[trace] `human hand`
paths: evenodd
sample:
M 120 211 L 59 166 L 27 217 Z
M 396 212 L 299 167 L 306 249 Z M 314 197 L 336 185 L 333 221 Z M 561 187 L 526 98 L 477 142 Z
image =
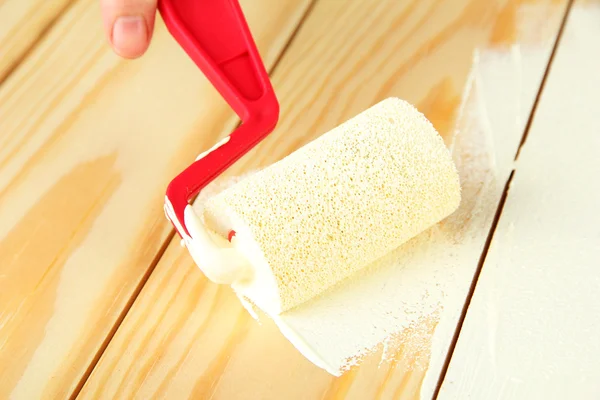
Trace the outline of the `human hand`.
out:
M 109 41 L 115 52 L 122 57 L 132 59 L 137 58 L 144 54 L 148 47 L 152 36 L 157 8 L 157 0 L 100 0 L 103 19 L 104 28 Z

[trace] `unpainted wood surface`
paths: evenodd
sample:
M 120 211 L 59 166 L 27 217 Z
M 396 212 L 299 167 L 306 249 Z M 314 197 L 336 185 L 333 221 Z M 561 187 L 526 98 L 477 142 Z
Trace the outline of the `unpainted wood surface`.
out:
M 0 2 L 0 83 L 16 67 L 41 38 L 49 27 L 53 24 L 74 0 L 55 0 L 51 1 L 39 0 L 5 0 Z
M 509 163 L 514 156 L 566 6 L 566 1 L 412 1 L 321 1 L 316 3 L 272 76 L 282 106 L 281 119 L 277 130 L 228 173 L 238 175 L 273 162 L 385 97 L 395 95 L 410 101 L 426 114 L 448 142 L 452 142 L 463 89 L 472 75 L 473 55 L 477 49 L 492 49 L 509 53 L 513 47 L 530 46 L 540 51 L 541 57 L 521 79 L 526 80 L 516 96 L 498 99 L 493 105 L 509 109 L 508 116 L 518 123 L 507 132 L 496 130 L 495 139 L 511 137 L 501 156 Z M 197 269 L 178 238 L 174 238 L 81 392 L 81 398 L 211 398 L 216 399 L 417 398 L 428 367 L 433 378 L 423 395 L 431 394 L 442 365 L 438 357 L 435 365 L 427 365 L 429 348 L 420 347 L 418 352 L 408 345 L 399 351 L 398 361 L 379 365 L 378 353 L 340 378 L 334 378 L 306 361 L 279 333 L 269 320 L 258 324 L 249 317 L 227 287 L 219 287 L 207 281 Z M 472 253 L 464 275 L 463 301 L 481 252 L 477 250 Z M 432 337 L 437 321 L 427 318 L 419 328 L 426 337 Z M 523 99 L 523 115 L 511 114 L 513 103 Z M 508 65 L 500 63 L 500 68 L 521 71 L 510 58 Z M 482 249 L 488 231 L 482 230 L 479 240 Z M 524 34 L 517 22 L 526 23 L 530 33 Z M 459 300 L 459 306 L 450 316 L 455 320 L 463 304 Z M 444 333 L 451 340 L 452 331 Z
M 102 30 L 98 0 L 78 0 L 0 87 L 0 398 L 37 399 L 67 398 L 81 384 L 103 349 L 172 231 L 162 209 L 165 186 L 173 177 L 236 122 L 235 116 L 159 22 L 149 53 L 140 61 L 119 60 L 107 45 Z M 299 0 L 242 1 L 266 64 L 272 66 L 306 10 L 309 1 Z M 1 0 L 2 11 L 24 11 L 0 16 L 2 21 L 17 17 L 15 34 L 21 33 L 23 14 L 54 10 L 60 2 L 21 2 Z M 26 41 L 35 29 L 22 35 Z
M 600 116 L 596 100 L 600 87 L 600 1 L 576 1 L 573 5 L 526 141 L 520 153 L 504 207 L 470 305 L 438 399 L 484 399 L 491 398 L 514 399 L 598 399 L 600 395 L 600 216 L 597 209 L 600 202 L 600 160 L 597 153 L 600 148 Z

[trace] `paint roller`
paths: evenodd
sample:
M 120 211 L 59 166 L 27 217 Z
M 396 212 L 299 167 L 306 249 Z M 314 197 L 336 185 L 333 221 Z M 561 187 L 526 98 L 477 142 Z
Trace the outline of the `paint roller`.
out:
M 428 120 L 410 104 L 397 98 L 383 100 L 279 161 L 208 200 L 203 215 L 197 215 L 190 204 L 194 196 L 217 176 L 274 129 L 278 115 L 277 101 L 239 5 L 232 0 L 212 1 L 164 0 L 158 4 L 169 30 L 243 120 L 242 126 L 200 157 L 172 181 L 167 190 L 165 209 L 195 261 L 207 277 L 214 282 L 231 285 L 239 296 L 272 315 L 279 314 L 313 299 L 451 214 L 460 204 L 460 186 L 457 170 L 442 139 Z M 228 41 L 215 46 L 218 37 L 227 37 Z

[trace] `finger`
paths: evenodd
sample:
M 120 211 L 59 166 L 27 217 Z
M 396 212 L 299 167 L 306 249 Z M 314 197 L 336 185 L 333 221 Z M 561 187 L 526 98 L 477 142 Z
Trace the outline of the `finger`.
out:
M 136 58 L 144 54 L 149 45 L 154 27 L 157 0 L 101 0 L 101 6 L 105 30 L 109 40 L 115 52 L 119 55 L 126 58 Z

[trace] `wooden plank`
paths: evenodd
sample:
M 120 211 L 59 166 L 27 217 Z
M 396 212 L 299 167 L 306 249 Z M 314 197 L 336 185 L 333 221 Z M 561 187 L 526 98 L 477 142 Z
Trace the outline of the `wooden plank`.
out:
M 453 147 L 463 174 L 466 202 L 451 223 L 418 239 L 426 244 L 419 252 L 421 270 L 410 283 L 429 282 L 419 298 L 441 291 L 434 281 L 438 260 L 428 256 L 427 245 L 450 246 L 456 257 L 440 261 L 452 280 L 444 287 L 444 305 L 433 315 L 425 315 L 409 332 L 395 360 L 379 365 L 380 353 L 366 359 L 363 365 L 336 379 L 305 360 L 280 334 L 271 321 L 253 322 L 229 290 L 206 281 L 175 237 L 81 392 L 81 398 L 132 397 L 240 399 L 385 398 L 410 398 L 431 396 L 492 220 L 547 63 L 567 2 L 541 1 L 530 2 L 473 0 L 433 1 L 348 1 L 344 2 L 319 0 L 275 71 L 273 81 L 282 105 L 281 121 L 276 131 L 229 172 L 233 176 L 271 163 L 381 99 L 393 95 L 405 98 L 423 110 Z M 454 246 L 449 238 L 457 232 L 473 237 L 464 245 Z M 476 169 L 464 168 L 470 166 L 482 156 L 485 162 Z M 490 141 L 497 143 L 493 149 L 483 146 Z
M 600 119 L 595 100 L 600 89 L 600 49 L 597 44 L 600 39 L 600 1 L 576 1 L 573 6 L 528 136 L 519 158 L 502 213 L 440 393 L 439 399 L 492 398 L 521 399 L 595 399 L 600 397 L 600 275 L 600 215 L 597 208 L 600 203 L 600 162 L 598 156 L 600 145 Z
M 237 119 L 159 22 L 150 52 L 141 60 L 133 62 L 118 59 L 107 45 L 101 27 L 98 0 L 83 0 L 76 3 L 0 89 L 0 398 L 65 398 L 76 388 L 109 339 L 112 333 L 172 231 L 162 209 L 164 190 L 170 179 L 236 123 Z M 308 7 L 309 1 L 260 0 L 242 2 L 266 63 L 272 66 Z
M 21 62 L 23 58 L 40 39 L 47 30 L 73 1 L 71 0 L 57 0 L 53 1 L 35 0 L 6 0 L 0 2 L 0 84 L 9 73 Z

